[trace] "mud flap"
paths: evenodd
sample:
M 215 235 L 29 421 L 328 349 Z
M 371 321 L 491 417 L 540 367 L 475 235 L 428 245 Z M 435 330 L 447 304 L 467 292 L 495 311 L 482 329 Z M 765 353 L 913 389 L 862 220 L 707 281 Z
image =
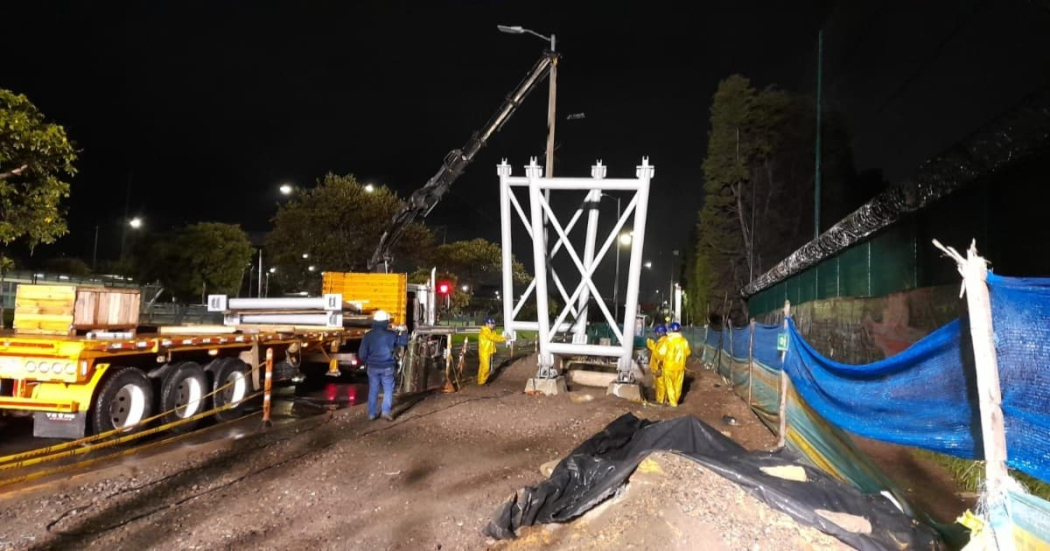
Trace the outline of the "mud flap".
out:
M 51 438 L 74 439 L 85 437 L 86 431 L 87 412 L 66 413 L 56 412 L 34 412 L 33 436 L 39 438 Z

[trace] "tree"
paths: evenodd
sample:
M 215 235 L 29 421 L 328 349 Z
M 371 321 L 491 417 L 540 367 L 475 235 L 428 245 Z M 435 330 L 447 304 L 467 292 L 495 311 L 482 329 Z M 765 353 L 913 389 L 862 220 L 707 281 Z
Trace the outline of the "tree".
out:
M 7 248 L 16 240 L 24 238 L 31 254 L 37 245 L 51 243 L 67 232 L 64 208 L 59 203 L 69 195 L 69 183 L 64 180 L 75 174 L 76 153 L 61 126 L 46 122 L 42 113 L 23 95 L 0 88 L 0 244 L 4 245 L 0 253 L 0 283 L 4 271 L 11 269 L 12 263 L 7 254 Z M 4 309 L 0 300 L 0 328 L 4 327 L 3 321 Z
M 319 279 L 321 271 L 353 272 L 366 270 L 368 260 L 393 217 L 406 203 L 385 186 L 377 186 L 370 192 L 351 175 L 340 176 L 329 173 L 314 188 L 297 194 L 279 208 L 273 219 L 274 229 L 266 239 L 266 252 L 269 256 L 269 264 L 278 267 L 275 275 L 286 288 L 312 291 L 319 290 Z M 429 250 L 432 239 L 430 231 L 419 222 L 408 226 L 392 252 L 404 265 L 421 257 Z
M 60 202 L 69 196 L 70 184 L 65 180 L 75 175 L 76 153 L 61 126 L 46 122 L 43 114 L 23 95 L 0 89 L 0 242 L 5 248 L 18 239 L 24 238 L 31 253 L 37 245 L 52 243 L 68 231 L 65 219 L 65 210 Z
M 481 238 L 471 240 L 459 241 L 438 246 L 429 258 L 439 271 L 455 274 L 459 281 L 473 288 L 486 284 L 497 284 L 501 281 L 502 267 L 502 253 L 500 245 Z M 523 265 L 513 258 L 513 276 L 516 283 L 528 281 L 529 277 Z
M 172 233 L 145 240 L 137 248 L 135 257 L 141 279 L 147 281 L 159 281 L 176 300 L 183 303 L 198 303 L 205 294 L 235 294 L 240 287 L 245 266 L 249 264 L 252 254 L 252 247 L 244 231 L 237 225 L 219 223 L 201 222 Z
M 755 89 L 747 78 L 733 74 L 721 82 L 712 100 L 708 150 L 703 164 L 705 201 L 699 215 L 694 253 L 690 259 L 689 284 L 692 313 L 698 320 L 708 309 L 707 304 L 714 299 L 719 308 L 711 308 L 712 313 L 729 314 L 719 311 L 724 296 L 735 297 L 740 288 L 813 237 L 814 116 L 813 103 L 809 98 L 792 96 L 775 88 Z M 830 112 L 825 119 L 822 173 L 825 184 L 822 202 L 823 212 L 838 215 L 855 195 L 846 189 L 851 182 L 853 167 L 842 118 Z
M 92 271 L 89 265 L 81 259 L 70 257 L 58 257 L 47 260 L 44 265 L 46 271 L 65 274 L 76 276 L 88 276 Z

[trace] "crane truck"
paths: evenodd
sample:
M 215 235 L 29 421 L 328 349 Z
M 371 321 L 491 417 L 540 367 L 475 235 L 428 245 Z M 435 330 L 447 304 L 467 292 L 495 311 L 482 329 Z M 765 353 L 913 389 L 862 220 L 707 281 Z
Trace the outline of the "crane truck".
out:
M 19 285 L 14 329 L 0 333 L 0 415 L 33 416 L 36 437 L 71 438 L 118 429 L 130 432 L 145 429 L 143 421 L 166 411 L 158 423 L 184 421 L 211 408 L 225 408 L 214 415 L 219 421 L 238 417 L 252 392 L 263 388 L 260 370 L 266 349 L 274 350 L 274 381 L 298 381 L 301 363 L 322 357 L 329 362 L 329 373 L 337 373 L 340 362 L 356 367 L 355 353 L 366 328 L 344 318 L 347 308 L 361 316 L 389 296 L 401 297 L 391 308 L 395 323 L 421 330 L 421 334 L 442 335 L 442 329 L 434 328 L 433 285 L 408 287 L 406 274 L 325 274 L 324 297 L 299 299 L 229 299 L 217 296 L 208 297 L 213 310 L 224 312 L 223 326 L 178 325 L 140 333 L 137 322 L 138 298 L 134 293 L 117 293 L 114 289 L 55 285 Z M 546 51 L 480 131 L 473 133 L 463 147 L 447 153 L 438 172 L 408 198 L 405 206 L 395 214 L 368 263 L 369 272 L 389 269 L 390 251 L 410 222 L 428 215 L 487 142 L 506 123 L 537 83 L 547 76 L 558 55 Z M 391 276 L 363 286 L 345 283 L 369 276 Z M 171 430 L 190 431 L 195 423 L 183 422 Z

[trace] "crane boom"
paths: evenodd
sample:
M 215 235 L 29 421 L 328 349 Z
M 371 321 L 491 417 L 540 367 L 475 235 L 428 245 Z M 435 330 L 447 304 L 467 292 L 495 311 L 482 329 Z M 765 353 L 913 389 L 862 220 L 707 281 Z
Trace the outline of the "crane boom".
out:
M 376 249 L 368 263 L 368 271 L 375 271 L 381 266 L 389 262 L 391 249 L 401 236 L 406 227 L 418 217 L 426 217 L 487 142 L 509 119 L 529 93 L 549 72 L 558 55 L 553 52 L 545 52 L 515 89 L 506 98 L 500 107 L 479 133 L 475 132 L 461 149 L 454 149 L 447 154 L 439 170 L 425 185 L 414 192 L 408 199 L 405 206 L 392 218 L 389 228 L 384 232 Z

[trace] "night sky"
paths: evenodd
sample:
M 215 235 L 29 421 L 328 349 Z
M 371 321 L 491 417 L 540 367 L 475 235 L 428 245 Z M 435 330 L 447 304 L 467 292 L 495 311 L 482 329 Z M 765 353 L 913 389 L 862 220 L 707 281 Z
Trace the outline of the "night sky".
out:
M 70 254 L 90 259 L 94 227 L 100 225 L 100 258 L 116 256 L 129 181 L 131 215 L 143 215 L 151 229 L 164 229 L 195 221 L 232 221 L 251 231 L 266 231 L 284 181 L 307 187 L 328 170 L 387 185 L 405 196 L 427 181 L 448 151 L 461 146 L 490 116 L 547 45 L 535 36 L 499 34 L 496 24 L 519 25 L 556 36 L 560 53 L 556 175 L 586 176 L 595 158 L 610 166 L 609 175 L 631 177 L 642 155 L 658 168 L 650 202 L 650 238 L 645 254 L 666 274 L 670 249 L 684 249 L 702 203 L 700 166 L 705 152 L 710 98 L 719 80 L 737 71 L 757 84 L 813 93 L 817 29 L 826 27 L 825 87 L 829 105 L 845 112 L 859 169 L 880 168 L 892 182 L 1048 80 L 1050 11 L 1045 3 L 1015 0 L 1000 2 L 865 2 L 732 2 L 672 4 L 653 2 L 428 2 L 425 8 L 402 2 L 140 2 L 136 3 L 10 2 L 0 9 L 4 58 L 0 86 L 25 94 L 52 120 L 63 125 L 82 151 L 69 205 L 71 233 L 41 255 Z M 519 175 L 530 157 L 544 153 L 548 93 L 545 82 L 477 158 L 426 222 L 446 229 L 446 239 L 499 238 L 496 163 L 506 157 Z

